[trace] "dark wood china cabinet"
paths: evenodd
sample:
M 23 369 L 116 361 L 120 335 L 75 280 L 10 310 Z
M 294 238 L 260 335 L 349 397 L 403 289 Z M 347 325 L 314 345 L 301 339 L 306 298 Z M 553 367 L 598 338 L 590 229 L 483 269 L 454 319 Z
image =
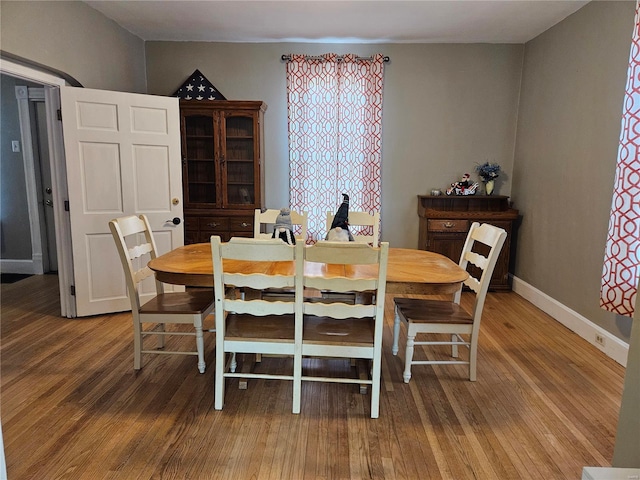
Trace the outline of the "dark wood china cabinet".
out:
M 233 236 L 253 237 L 254 210 L 264 206 L 263 137 L 263 117 L 267 106 L 261 101 L 228 101 L 224 100 L 204 101 L 180 100 L 183 181 L 185 244 L 207 242 L 212 234 L 220 235 L 225 242 Z

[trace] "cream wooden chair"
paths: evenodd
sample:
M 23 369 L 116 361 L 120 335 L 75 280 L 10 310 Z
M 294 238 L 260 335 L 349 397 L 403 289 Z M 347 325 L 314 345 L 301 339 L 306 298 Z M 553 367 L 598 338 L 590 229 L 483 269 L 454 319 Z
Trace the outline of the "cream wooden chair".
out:
M 276 239 L 233 238 L 227 243 L 222 243 L 219 236 L 211 236 L 211 244 L 213 260 L 216 324 L 216 344 L 215 409 L 220 410 L 224 404 L 225 377 L 294 380 L 294 375 L 300 375 L 301 355 L 295 355 L 301 341 L 295 342 L 296 336 L 300 339 L 302 332 L 302 289 L 296 286 L 296 278 L 301 278 L 303 265 L 301 256 L 305 245 L 301 242 L 293 246 Z M 286 355 L 294 357 L 294 365 L 291 371 L 283 374 L 279 373 L 260 374 L 249 372 L 236 372 L 235 358 L 237 353 Z M 295 290 L 295 301 L 269 301 L 237 293 L 244 288 L 259 290 L 270 288 L 287 288 Z M 299 378 L 294 384 L 292 412 L 297 414 L 300 410 L 300 383 Z M 282 262 L 282 271 L 262 268 L 261 263 L 271 263 L 275 261 Z M 242 270 L 238 270 L 238 260 L 247 262 Z
M 372 214 L 367 212 L 349 211 L 349 222 L 350 230 L 354 238 L 355 242 L 367 243 L 373 246 L 378 246 L 379 242 L 380 222 L 380 213 L 376 212 Z M 326 223 L 327 233 L 331 227 L 335 213 L 336 212 L 327 212 Z M 364 229 L 357 227 L 365 227 Z
M 380 213 L 376 212 L 372 214 L 367 212 L 349 211 L 349 221 L 350 231 L 356 243 L 365 243 L 374 246 L 378 246 L 379 242 L 380 220 Z M 354 301 L 354 294 L 342 293 L 336 293 L 322 292 L 322 297 L 327 298 L 340 299 L 346 302 Z M 335 212 L 327 212 L 326 223 L 327 233 L 331 227 Z M 364 229 L 357 227 L 366 227 Z
M 281 210 L 275 209 L 268 209 L 264 211 L 260 209 L 256 209 L 254 219 L 254 238 L 271 239 L 274 226 Z M 299 213 L 291 210 L 290 214 L 295 237 L 297 243 L 305 243 L 307 238 L 308 216 L 307 212 Z M 261 296 L 266 299 L 284 299 L 288 297 L 293 301 L 293 291 L 286 289 L 264 289 Z M 255 361 L 260 361 L 262 357 L 258 354 Z M 295 233 L 299 228 L 299 233 Z
M 264 211 L 256 208 L 254 216 L 254 238 L 272 238 L 272 232 L 277 218 L 280 212 L 278 209 L 268 209 Z M 292 224 L 294 228 L 294 234 L 296 238 L 296 242 L 301 241 L 305 243 L 307 238 L 308 216 L 307 212 L 298 213 L 298 212 L 291 210 L 291 216 Z M 300 231 L 296 233 L 297 228 L 298 226 Z
M 205 372 L 203 329 L 204 320 L 215 309 L 212 289 L 195 289 L 184 292 L 175 292 L 165 293 L 162 282 L 155 281 L 155 295 L 145 303 L 141 302 L 140 283 L 145 279 L 153 276 L 153 271 L 148 268 L 147 264 L 150 259 L 156 258 L 157 249 L 147 217 L 142 215 L 117 218 L 108 223 L 115 242 L 123 268 L 132 309 L 134 333 L 134 369 L 139 370 L 142 365 L 142 354 L 170 354 L 197 355 L 200 374 Z M 195 351 L 164 351 L 165 339 L 167 335 L 182 335 L 195 336 L 196 346 Z M 180 332 L 166 331 L 164 326 L 168 323 L 193 325 L 194 332 Z M 158 349 L 145 349 L 143 341 L 145 336 L 158 336 Z M 144 324 L 155 324 L 146 328 Z
M 383 322 L 389 243 L 383 242 L 379 248 L 356 242 L 332 242 L 321 241 L 304 249 L 305 262 L 303 287 L 333 292 L 373 292 L 374 302 L 349 304 L 337 300 L 305 298 L 303 304 L 303 326 L 302 347 L 297 355 L 313 357 L 339 357 L 348 361 L 353 358 L 370 360 L 371 364 L 371 378 L 338 378 L 301 375 L 300 381 L 352 383 L 371 386 L 371 418 L 377 418 L 379 414 L 379 404 Z
M 466 270 L 469 263 L 475 265 L 464 285 L 468 286 L 475 295 L 475 301 L 471 315 L 460 306 L 462 287 L 454 294 L 453 301 L 446 301 L 412 298 L 394 298 L 395 306 L 394 337 L 392 351 L 393 355 L 397 355 L 401 320 L 407 323 L 407 334 L 405 358 L 405 367 L 403 375 L 404 382 L 408 383 L 411 377 L 411 365 L 432 364 L 469 364 L 469 380 L 476 381 L 478 338 L 484 303 L 493 271 L 507 234 L 505 230 L 488 224 L 481 224 L 474 222 L 470 229 L 458 264 Z M 413 360 L 415 345 L 451 345 L 453 360 Z M 444 334 L 451 335 L 451 341 L 415 341 L 416 334 Z M 458 345 L 463 345 L 469 348 L 468 360 L 458 359 Z M 488 252 L 485 257 L 476 251 L 486 251 L 488 246 Z M 479 248 L 477 244 L 485 245 Z

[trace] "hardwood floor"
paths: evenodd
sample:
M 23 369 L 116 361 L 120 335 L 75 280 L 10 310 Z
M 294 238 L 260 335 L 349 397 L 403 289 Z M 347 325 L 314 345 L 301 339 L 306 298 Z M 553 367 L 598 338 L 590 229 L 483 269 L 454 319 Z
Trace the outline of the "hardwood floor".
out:
M 387 298 L 380 419 L 369 419 L 370 396 L 359 394 L 356 385 L 303 383 L 301 415 L 290 414 L 292 387 L 287 381 L 250 380 L 248 390 L 237 390 L 237 381 L 228 381 L 225 410 L 213 410 L 214 337 L 206 337 L 207 372 L 199 375 L 194 356 L 145 356 L 143 370 L 133 371 L 132 330 L 128 313 L 77 319 L 60 318 L 56 276 L 44 275 L 1 286 L 1 414 L 9 479 L 304 479 L 580 479 L 582 466 L 610 466 L 625 369 L 514 293 L 490 293 L 487 298 L 480 341 L 477 383 L 466 380 L 464 368 L 457 366 L 415 366 L 410 384 L 402 383 L 403 355 L 391 356 L 393 298 Z M 349 372 L 349 362 L 334 361 L 328 364 L 309 358 L 306 368 Z M 275 368 L 289 359 L 266 357 L 258 368 Z M 170 341 L 187 342 L 193 339 L 172 337 Z

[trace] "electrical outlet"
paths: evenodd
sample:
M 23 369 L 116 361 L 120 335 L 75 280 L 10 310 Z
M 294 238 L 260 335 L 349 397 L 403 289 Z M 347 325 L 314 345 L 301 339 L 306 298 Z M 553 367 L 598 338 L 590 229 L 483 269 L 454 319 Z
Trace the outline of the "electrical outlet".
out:
M 596 334 L 595 337 L 595 343 L 603 347 L 605 346 L 605 340 L 604 336 L 600 334 Z

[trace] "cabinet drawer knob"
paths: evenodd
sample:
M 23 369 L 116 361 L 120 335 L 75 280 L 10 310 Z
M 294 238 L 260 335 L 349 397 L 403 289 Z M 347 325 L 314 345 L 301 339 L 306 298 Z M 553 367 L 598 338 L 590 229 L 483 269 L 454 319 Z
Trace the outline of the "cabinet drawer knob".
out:
M 243 222 L 239 225 L 241 225 L 241 227 L 245 228 L 249 226 L 250 226 L 250 224 L 246 222 Z
M 219 225 L 218 223 L 212 222 L 213 223 L 208 223 L 207 226 L 213 228 L 218 227 Z
M 451 222 L 444 222 L 443 225 L 445 228 L 453 228 L 455 225 L 455 223 Z

